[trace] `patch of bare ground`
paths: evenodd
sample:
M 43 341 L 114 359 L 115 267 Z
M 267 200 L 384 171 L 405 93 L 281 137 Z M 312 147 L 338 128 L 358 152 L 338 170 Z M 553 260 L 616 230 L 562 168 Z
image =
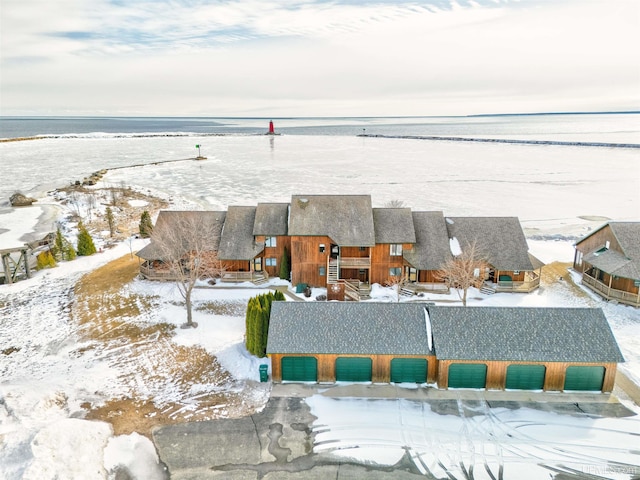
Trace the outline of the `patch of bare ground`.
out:
M 569 272 L 568 269 L 572 267 L 572 264 L 567 262 L 560 262 L 556 261 L 545 265 L 542 269 L 541 278 L 541 286 L 548 286 L 562 281 L 571 291 L 576 296 L 589 298 L 588 294 L 583 291 L 574 281 Z
M 87 410 L 86 418 L 102 420 L 112 424 L 115 435 L 135 432 L 149 436 L 154 426 L 190 421 L 205 420 L 251 413 L 262 405 L 252 405 L 242 393 L 242 388 L 218 362 L 215 357 L 199 346 L 181 346 L 171 341 L 176 332 L 173 324 L 153 322 L 153 309 L 161 300 L 157 297 L 146 297 L 130 292 L 126 287 L 138 275 L 138 260 L 127 255 L 82 277 L 75 287 L 75 299 L 72 311 L 73 318 L 79 325 L 80 334 L 86 346 L 75 354 L 81 355 L 88 349 L 94 350 L 119 372 L 119 379 L 130 393 L 125 397 L 111 399 L 101 405 L 83 405 Z

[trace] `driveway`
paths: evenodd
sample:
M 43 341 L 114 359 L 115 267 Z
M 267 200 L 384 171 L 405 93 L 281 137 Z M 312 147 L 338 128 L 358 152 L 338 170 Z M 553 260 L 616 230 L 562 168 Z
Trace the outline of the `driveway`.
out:
M 512 445 L 499 445 L 500 455 L 484 456 L 477 454 L 486 447 L 472 447 L 478 438 L 502 438 L 501 442 L 515 442 L 522 457 L 517 461 L 540 463 L 539 453 L 521 446 L 524 428 L 530 428 L 538 420 L 524 421 L 506 420 L 495 412 L 538 411 L 532 415 L 551 415 L 566 430 L 572 428 L 570 418 L 603 418 L 619 421 L 635 415 L 612 395 L 581 393 L 577 394 L 526 392 L 445 391 L 427 388 L 402 388 L 392 385 L 367 385 L 361 384 L 330 386 L 294 384 L 274 384 L 270 399 L 262 412 L 243 418 L 218 420 L 161 427 L 154 431 L 153 439 L 161 459 L 166 465 L 173 480 L 230 479 L 333 479 L 478 478 L 506 478 L 503 452 L 513 451 Z M 600 471 L 601 457 L 582 456 L 582 461 L 593 470 L 587 471 L 568 467 L 554 472 L 555 464 L 544 467 L 559 478 L 584 479 L 611 478 L 605 475 L 594 477 L 592 471 Z M 394 465 L 381 465 L 357 459 L 359 452 L 372 445 L 386 450 L 395 449 L 401 452 Z M 332 414 L 342 412 L 348 419 L 339 423 L 319 424 L 308 403 L 316 405 L 323 398 L 324 408 Z M 400 440 L 395 441 L 396 433 L 385 419 L 386 411 L 396 411 L 400 424 L 405 423 Z M 568 445 L 546 446 L 542 454 L 562 462 Z M 432 416 L 462 421 L 451 433 L 436 427 Z M 616 432 L 614 441 L 634 445 L 639 432 Z M 620 461 L 617 468 L 631 468 L 629 478 L 640 471 Z M 459 449 L 465 443 L 471 446 L 471 458 Z M 449 469 L 453 457 L 460 460 L 461 468 Z M 453 434 L 453 447 L 446 447 L 449 433 Z M 356 452 L 353 458 L 336 454 L 342 452 Z

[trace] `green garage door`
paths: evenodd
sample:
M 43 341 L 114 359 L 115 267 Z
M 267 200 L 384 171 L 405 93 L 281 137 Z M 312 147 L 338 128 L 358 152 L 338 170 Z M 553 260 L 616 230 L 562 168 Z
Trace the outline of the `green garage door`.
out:
M 306 381 L 313 382 L 317 381 L 317 361 L 315 357 L 284 357 L 281 359 L 282 381 Z
M 505 389 L 512 389 L 535 390 L 540 390 L 544 388 L 544 384 L 546 368 L 544 365 L 537 365 L 529 364 L 525 365 L 519 364 L 513 364 L 508 366 L 506 376 L 506 382 Z
M 395 358 L 391 360 L 391 382 L 396 383 L 408 382 L 409 383 L 426 383 L 427 379 L 427 360 L 418 358 Z
M 605 370 L 604 366 L 571 366 L 566 368 L 566 374 L 564 386 L 564 390 L 601 391 L 603 385 Z
M 448 387 L 453 388 L 485 388 L 487 367 L 485 364 L 470 364 L 454 363 L 449 366 L 448 377 Z
M 338 357 L 335 364 L 336 376 L 336 381 L 360 382 L 371 381 L 372 377 L 372 361 L 370 358 L 356 357 Z

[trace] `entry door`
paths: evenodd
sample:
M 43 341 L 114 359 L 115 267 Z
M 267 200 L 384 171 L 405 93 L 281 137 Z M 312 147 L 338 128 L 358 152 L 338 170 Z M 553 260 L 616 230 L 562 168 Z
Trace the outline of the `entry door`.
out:
M 257 272 L 262 272 L 262 258 L 260 257 L 254 258 L 254 262 L 253 260 L 254 266 L 254 271 Z

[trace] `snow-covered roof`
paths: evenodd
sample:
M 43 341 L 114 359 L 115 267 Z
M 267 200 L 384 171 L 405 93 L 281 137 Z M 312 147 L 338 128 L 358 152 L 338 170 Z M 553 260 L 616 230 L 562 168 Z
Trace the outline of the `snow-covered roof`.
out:
M 475 241 L 477 249 L 494 268 L 501 270 L 513 270 L 530 271 L 534 269 L 528 254 L 528 245 L 518 217 L 448 217 L 446 225 L 450 238 L 456 238 L 463 249 Z

